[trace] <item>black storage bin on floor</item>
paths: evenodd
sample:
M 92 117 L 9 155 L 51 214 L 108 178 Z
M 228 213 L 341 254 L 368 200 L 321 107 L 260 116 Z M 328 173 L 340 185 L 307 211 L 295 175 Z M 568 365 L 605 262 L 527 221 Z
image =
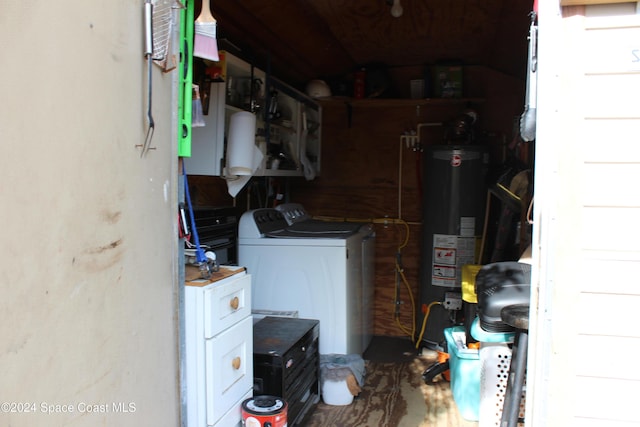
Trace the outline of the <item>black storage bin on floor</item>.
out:
M 514 261 L 490 263 L 482 267 L 476 277 L 476 292 L 478 301 L 477 312 L 480 324 L 483 330 L 497 333 L 514 331 L 514 328 L 503 322 L 501 318 L 501 309 L 507 306 L 517 304 L 529 304 L 530 299 L 531 265 Z
M 319 321 L 314 319 L 287 318 L 267 316 L 254 324 L 253 337 L 254 395 L 269 395 L 283 398 L 287 404 L 287 425 L 291 427 L 305 424 L 306 418 L 312 411 L 320 398 L 319 373 Z

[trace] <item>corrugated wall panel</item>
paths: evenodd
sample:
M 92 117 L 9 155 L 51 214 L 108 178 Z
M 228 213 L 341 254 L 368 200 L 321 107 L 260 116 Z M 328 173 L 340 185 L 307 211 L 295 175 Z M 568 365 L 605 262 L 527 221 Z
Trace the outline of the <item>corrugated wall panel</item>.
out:
M 581 247 L 585 249 L 620 251 L 637 251 L 640 247 L 640 208 L 632 208 L 584 207 L 582 214 L 582 225 L 585 232 L 580 236 L 582 240 Z
M 636 421 L 627 421 L 607 420 L 604 424 L 601 419 L 591 419 L 579 418 L 575 420 L 575 425 L 582 427 L 603 427 L 603 425 L 607 427 L 637 427 L 638 425 Z
M 636 119 L 640 118 L 640 85 L 637 85 L 639 72 L 631 72 L 633 73 L 615 74 L 600 74 L 586 75 L 584 79 L 584 89 L 581 94 L 583 102 L 581 104 L 585 118 L 632 118 Z
M 607 255 L 614 259 L 593 258 L 589 255 L 601 256 L 600 253 L 588 254 L 583 255 L 580 279 L 580 286 L 583 292 L 595 292 L 615 294 L 640 294 L 640 252 L 621 253 L 619 252 L 610 252 Z M 629 259 L 620 259 L 625 256 Z
M 614 27 L 605 20 L 591 20 L 591 26 L 587 28 L 584 34 L 584 42 L 583 46 L 584 52 L 585 70 L 587 74 L 600 73 L 616 73 L 640 71 L 640 27 L 634 17 L 630 17 L 619 27 Z
M 536 161 L 546 166 L 536 170 L 536 200 L 539 211 L 538 231 L 541 235 L 541 262 L 538 330 L 532 332 L 535 373 L 527 409 L 532 425 L 595 426 L 618 426 L 637 425 L 640 419 L 635 397 L 640 386 L 640 370 L 636 361 L 640 345 L 640 333 L 637 326 L 640 309 L 640 282 L 637 278 L 640 265 L 640 195 L 636 188 L 640 178 L 640 150 L 638 146 L 640 131 L 640 61 L 635 55 L 640 51 L 640 18 L 634 5 L 577 7 L 562 10 L 560 21 L 550 2 L 541 2 L 540 16 L 539 137 L 536 146 Z M 544 185 L 542 179 L 553 180 L 551 185 Z M 538 190 L 542 187 L 549 191 L 545 195 Z
M 585 162 L 611 163 L 628 162 L 640 162 L 639 131 L 640 124 L 638 119 L 585 119 L 576 131 L 579 132 L 580 139 L 585 142 L 580 146 L 580 153 Z
M 640 310 L 640 295 L 618 294 L 582 293 L 574 303 L 578 306 L 576 312 L 576 334 L 609 336 L 616 337 L 640 337 L 640 332 L 638 328 L 638 314 Z M 621 350 L 617 347 L 616 351 Z
M 576 341 L 576 345 L 581 349 L 581 356 L 575 362 L 575 374 L 579 376 L 588 377 L 593 377 L 608 378 L 640 381 L 640 366 L 635 369 L 629 369 L 628 366 L 637 366 L 638 354 L 640 354 L 640 338 L 634 337 L 615 337 L 596 335 L 579 335 Z
M 640 192 L 637 187 L 638 176 L 640 178 L 640 163 L 620 163 L 616 164 L 606 163 L 586 163 L 584 167 L 583 179 L 581 183 L 582 193 L 582 199 L 585 206 L 639 207 L 640 207 Z
M 597 378 L 589 377 L 577 377 L 575 383 L 574 394 L 576 426 L 582 426 L 582 419 L 600 420 L 600 426 L 610 426 L 610 420 L 625 421 L 634 421 L 638 419 L 637 398 L 637 391 L 640 386 L 640 381 Z

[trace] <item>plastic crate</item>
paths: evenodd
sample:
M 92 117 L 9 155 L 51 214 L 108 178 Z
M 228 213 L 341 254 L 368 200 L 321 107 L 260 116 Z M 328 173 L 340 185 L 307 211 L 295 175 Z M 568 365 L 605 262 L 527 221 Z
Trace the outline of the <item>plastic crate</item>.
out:
M 470 349 L 466 348 L 466 335 L 464 327 L 460 326 L 443 329 L 447 345 L 449 355 L 450 383 L 452 394 L 460 415 L 467 420 L 472 421 L 478 421 L 480 410 L 480 371 L 481 365 L 479 353 L 478 349 Z

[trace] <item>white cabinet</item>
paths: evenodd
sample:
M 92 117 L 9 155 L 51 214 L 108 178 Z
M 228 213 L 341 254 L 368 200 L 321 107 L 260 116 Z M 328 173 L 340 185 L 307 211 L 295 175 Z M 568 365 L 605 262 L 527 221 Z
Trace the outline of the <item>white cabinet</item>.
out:
M 241 425 L 241 405 L 243 400 L 252 396 L 253 384 L 253 322 L 251 314 L 251 277 L 242 268 L 226 273 L 231 275 L 220 280 L 187 282 L 185 289 L 186 384 L 187 427 L 204 427 L 209 426 L 224 427 Z
M 187 174 L 198 175 L 224 176 L 226 140 L 231 115 L 239 111 L 250 111 L 256 114 L 256 144 L 261 150 L 264 156 L 255 176 L 304 176 L 310 178 L 320 173 L 321 128 L 322 112 L 320 105 L 316 101 L 286 84 L 270 76 L 261 70 L 227 52 L 221 52 L 223 60 L 211 66 L 218 67 L 221 81 L 211 83 L 209 94 L 209 103 L 208 114 L 204 116 L 205 126 L 192 128 L 192 142 L 191 157 L 184 159 Z

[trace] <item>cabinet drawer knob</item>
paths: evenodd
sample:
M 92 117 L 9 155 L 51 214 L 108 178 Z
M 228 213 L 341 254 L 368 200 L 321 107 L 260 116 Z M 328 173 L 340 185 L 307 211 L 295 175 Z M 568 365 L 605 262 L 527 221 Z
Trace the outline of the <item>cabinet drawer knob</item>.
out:
M 234 357 L 232 361 L 232 365 L 235 370 L 237 370 L 240 368 L 241 364 L 241 358 L 239 357 Z
M 239 306 L 239 298 L 236 296 L 230 300 L 230 306 L 233 310 L 237 310 Z

